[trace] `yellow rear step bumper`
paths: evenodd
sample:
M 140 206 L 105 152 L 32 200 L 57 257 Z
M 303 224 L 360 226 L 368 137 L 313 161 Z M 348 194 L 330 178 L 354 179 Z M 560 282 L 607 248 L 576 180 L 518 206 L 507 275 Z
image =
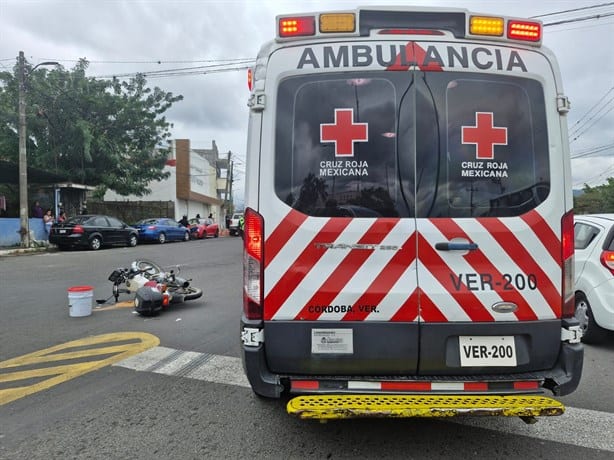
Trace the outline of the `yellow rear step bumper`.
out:
M 306 395 L 295 397 L 286 404 L 288 413 L 304 419 L 317 419 L 321 420 L 366 417 L 386 417 L 394 418 L 417 417 L 448 417 L 461 415 L 494 416 L 511 416 L 526 417 L 562 415 L 566 409 L 559 401 L 541 396 L 521 396 L 475 395 L 467 396 L 445 395 L 357 395 Z

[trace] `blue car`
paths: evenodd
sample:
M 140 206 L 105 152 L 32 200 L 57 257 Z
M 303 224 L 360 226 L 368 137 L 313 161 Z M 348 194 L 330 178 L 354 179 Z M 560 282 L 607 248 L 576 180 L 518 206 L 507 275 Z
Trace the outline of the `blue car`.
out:
M 162 244 L 168 241 L 189 241 L 190 237 L 190 230 L 171 218 L 150 218 L 148 219 L 143 219 L 133 226 L 138 230 L 138 239 L 141 241 L 156 241 Z

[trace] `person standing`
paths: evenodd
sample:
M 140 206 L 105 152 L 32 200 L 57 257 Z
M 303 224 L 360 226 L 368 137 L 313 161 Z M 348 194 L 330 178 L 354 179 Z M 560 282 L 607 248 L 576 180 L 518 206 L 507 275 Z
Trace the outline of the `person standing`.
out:
M 37 218 L 43 218 L 43 210 L 41 206 L 40 205 L 39 201 L 35 201 L 33 205 L 32 206 L 32 217 Z
M 49 237 L 54 220 L 54 217 L 52 213 L 51 209 L 47 209 L 43 217 L 44 224 L 46 233 L 47 233 L 47 237 L 50 238 Z

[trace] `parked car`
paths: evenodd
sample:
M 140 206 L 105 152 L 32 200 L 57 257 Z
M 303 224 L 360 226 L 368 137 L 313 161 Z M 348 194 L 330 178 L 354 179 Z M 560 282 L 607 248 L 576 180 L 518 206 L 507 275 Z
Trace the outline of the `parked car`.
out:
M 60 223 L 54 223 L 51 228 L 49 239 L 50 243 L 57 245 L 61 249 L 66 249 L 70 247 L 88 247 L 93 250 L 97 250 L 104 246 L 120 245 L 133 247 L 137 245 L 138 239 L 138 231 L 115 217 L 104 215 L 78 215 Z
M 614 331 L 614 214 L 576 215 L 574 224 L 576 314 L 583 331 L 583 340 L 588 343 L 603 341 L 607 335 L 606 330 Z
M 148 218 L 140 221 L 135 224 L 135 227 L 138 231 L 138 237 L 140 241 L 156 241 L 161 244 L 162 244 L 168 241 L 188 241 L 190 238 L 190 232 L 189 228 L 185 227 L 173 219 L 167 218 Z
M 191 238 L 196 239 L 211 238 L 211 237 L 215 238 L 219 237 L 219 227 L 218 223 L 211 221 L 207 219 L 198 218 L 190 219 L 190 232 Z
M 231 218 L 229 227 L 229 231 L 230 235 L 236 236 L 239 235 L 239 223 L 242 216 L 243 218 L 243 213 L 234 213 Z

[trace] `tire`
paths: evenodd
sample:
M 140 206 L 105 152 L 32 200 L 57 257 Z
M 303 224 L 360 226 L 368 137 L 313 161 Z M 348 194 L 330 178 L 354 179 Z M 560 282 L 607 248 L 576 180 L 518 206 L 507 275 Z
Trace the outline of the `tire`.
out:
M 606 336 L 607 332 L 595 322 L 591 307 L 587 299 L 583 294 L 576 294 L 576 306 L 575 317 L 579 322 L 583 334 L 582 341 L 586 343 L 598 343 L 603 341 Z
M 128 242 L 128 246 L 131 247 L 136 247 L 138 243 L 138 239 L 136 235 L 132 234 L 129 237 Z
M 203 294 L 203 290 L 200 288 L 190 286 L 190 287 L 186 288 L 185 290 L 186 294 L 184 296 L 184 301 L 189 300 L 194 300 L 200 298 Z
M 98 250 L 101 248 L 102 244 L 102 239 L 98 236 L 93 236 L 89 241 L 89 248 L 92 250 Z
M 203 289 L 190 286 L 186 288 L 182 288 L 175 290 L 168 289 L 172 297 L 171 303 L 180 303 L 184 301 L 190 300 L 194 300 L 200 298 L 203 294 Z
M 190 239 L 190 234 L 189 232 L 185 232 L 185 234 L 183 240 L 184 241 L 189 241 Z
M 218 238 L 219 236 L 219 229 L 217 229 L 214 235 L 214 238 Z
M 160 273 L 164 273 L 164 270 L 159 265 L 152 261 L 145 259 L 136 260 L 136 265 L 138 269 L 145 272 L 144 275 L 150 278 Z
M 164 244 L 166 241 L 166 237 L 165 233 L 161 232 L 158 236 L 158 241 L 160 244 Z

